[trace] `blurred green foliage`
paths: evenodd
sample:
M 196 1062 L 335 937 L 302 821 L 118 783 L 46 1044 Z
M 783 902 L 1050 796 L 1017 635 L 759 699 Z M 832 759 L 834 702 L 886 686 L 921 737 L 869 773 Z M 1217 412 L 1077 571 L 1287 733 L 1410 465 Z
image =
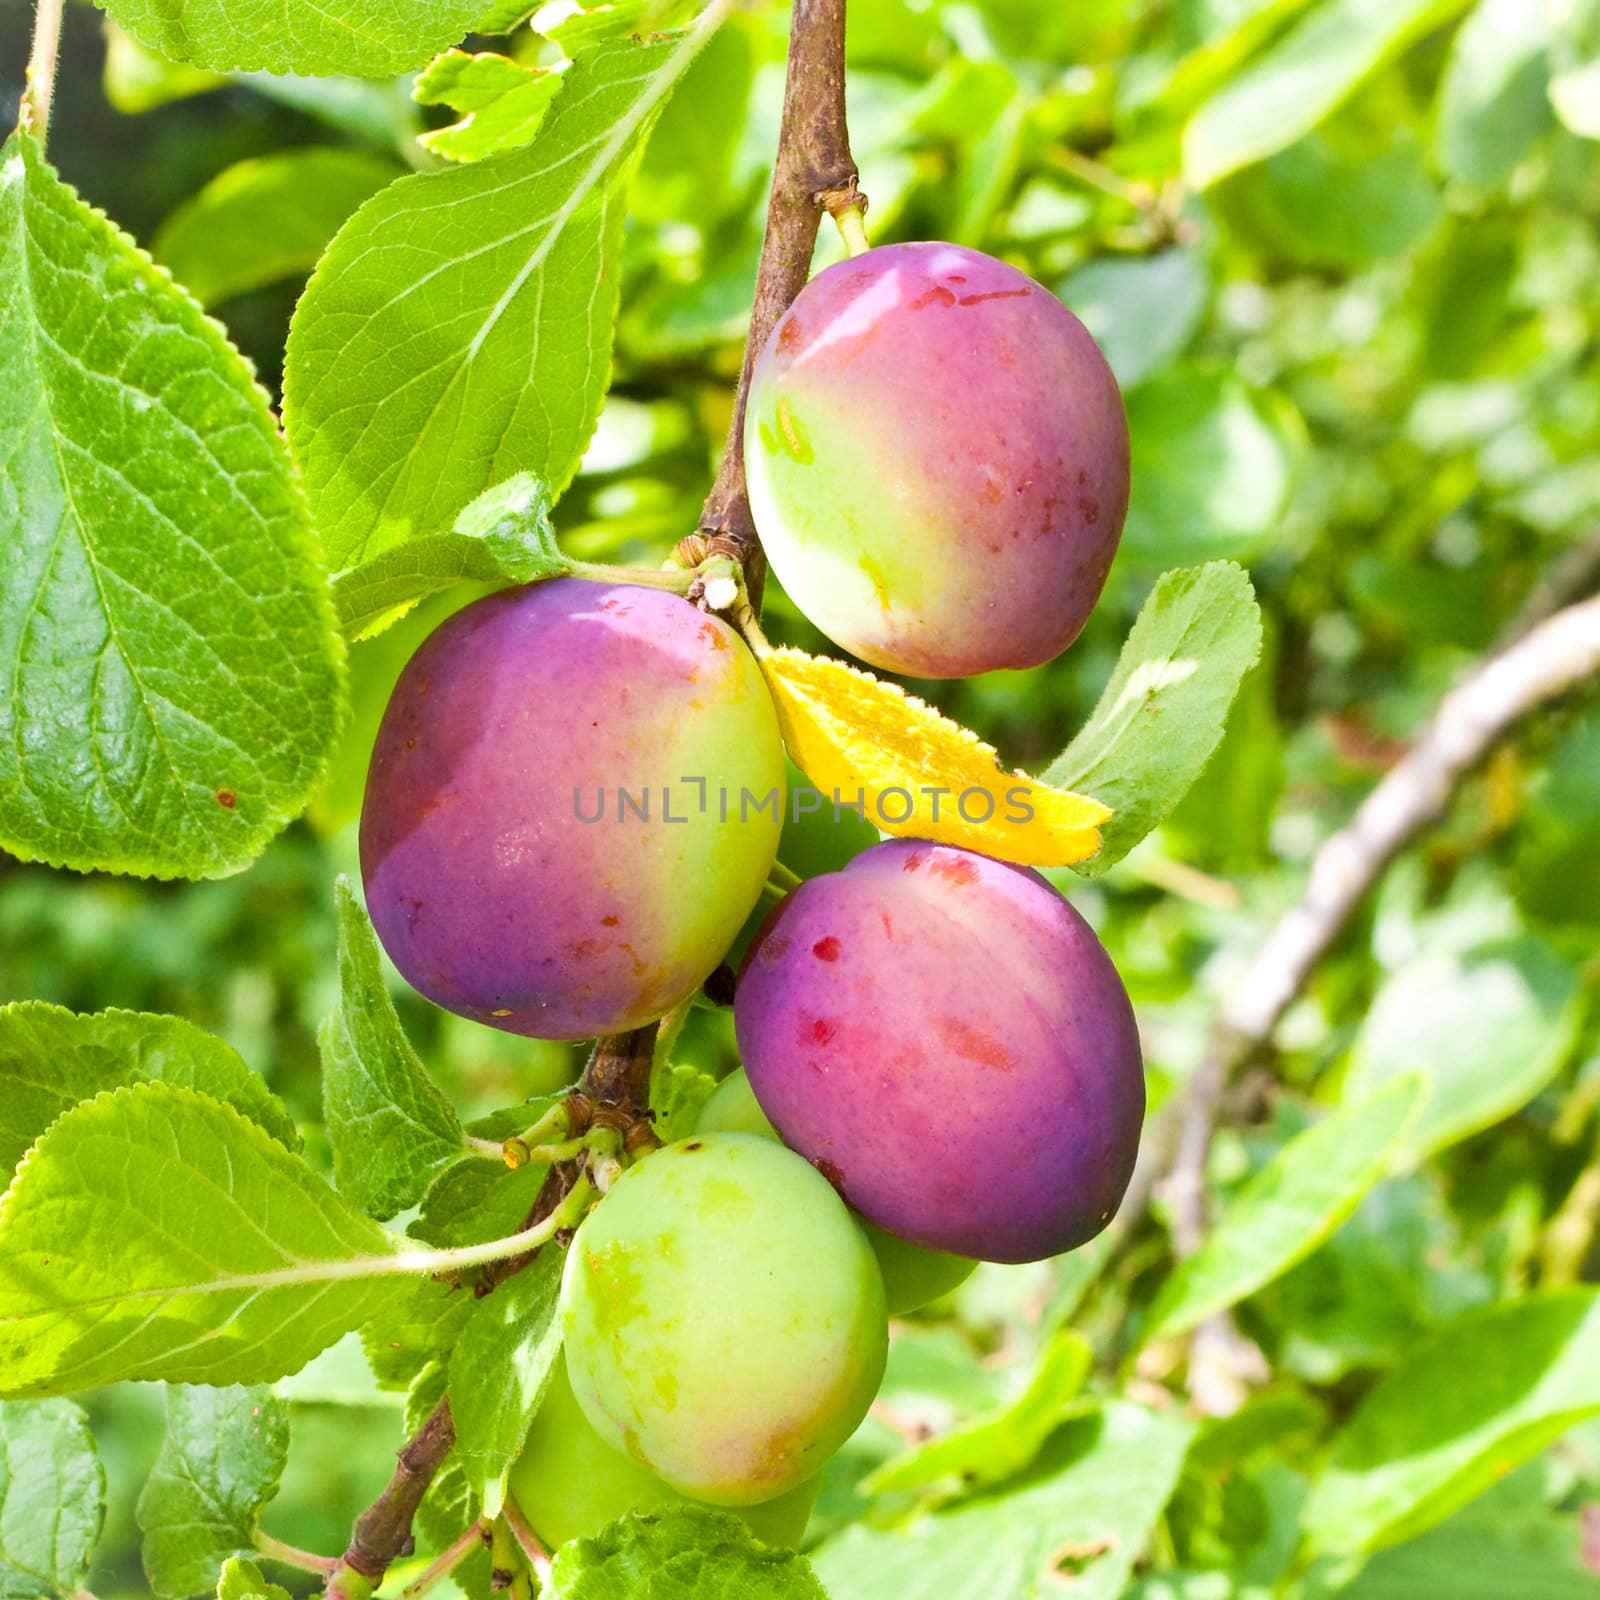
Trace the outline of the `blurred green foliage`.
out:
M 917 688 L 1030 768 L 1047 764 L 1088 715 L 1139 604 L 1160 569 L 1230 555 L 1251 565 L 1270 639 L 1214 763 L 1166 827 L 1099 883 L 1061 882 L 1104 934 L 1139 1008 L 1156 1102 L 1194 1066 L 1220 991 L 1300 888 L 1310 854 L 1376 781 L 1452 680 L 1505 630 L 1541 574 L 1600 526 L 1600 2 L 1589 0 L 851 0 L 849 106 L 874 239 L 951 237 L 1006 256 L 1060 292 L 1102 341 L 1127 391 L 1136 484 L 1125 543 L 1103 603 L 1076 647 L 1046 669 Z M 1436 1081 L 1415 1167 L 1378 1184 L 1327 1242 L 1236 1310 L 1269 1379 L 1241 1413 L 1201 1426 L 1130 1592 L 1145 1600 L 1346 1593 L 1353 1600 L 1560 1599 L 1600 1590 L 1592 1520 L 1600 1494 L 1600 1423 L 1585 1423 L 1470 1507 L 1366 1566 L 1296 1558 L 1296 1527 L 1335 1422 L 1435 1329 L 1469 1310 L 1600 1275 L 1595 1182 L 1600 1105 L 1600 703 L 1590 696 L 1530 721 L 1395 869 L 1288 1016 L 1274 1057 L 1230 1101 L 1210 1174 L 1225 1201 L 1340 1094 L 1416 1068 Z M 67 180 L 186 276 L 275 390 L 289 314 L 322 238 L 385 175 L 438 162 L 417 140 L 453 114 L 413 104 L 405 83 L 214 77 L 153 59 L 86 6 L 69 7 L 50 153 Z M 736 15 L 691 71 L 656 128 L 634 184 L 613 395 L 556 525 L 573 555 L 655 563 L 695 522 L 730 411 L 780 104 L 785 7 L 762 3 Z M 0 862 L 0 998 L 176 1012 L 222 1035 L 268 1078 L 318 1144 L 317 1024 L 334 1003 L 333 878 L 350 870 L 365 755 L 390 683 L 421 635 L 466 596 L 455 591 L 351 654 L 354 715 L 317 807 L 244 876 L 200 885 L 157 885 Z M 1023 1393 L 1036 1355 L 1067 1317 L 1096 1347 L 1094 1390 L 1159 1400 L 1180 1351 L 1139 1334 L 1171 1263 L 1160 1203 L 1134 1238 L 1034 1269 L 988 1268 L 896 1342 L 885 1407 L 830 1469 L 814 1532 L 883 1521 L 906 1502 L 855 1491 L 914 1431 L 980 1415 Z M 297 1391 L 289 1473 L 266 1524 L 280 1538 L 332 1551 L 385 1476 L 401 1414 L 329 1359 Z M 393 984 L 409 1035 L 465 1118 L 566 1082 L 576 1055 L 446 1017 Z M 131 1505 L 160 1438 L 155 1392 L 123 1385 L 88 1402 L 111 1482 L 111 1514 L 91 1585 L 102 1598 L 143 1593 Z M 27 7 L 0 0 L 0 120 L 14 113 L 26 43 Z M 717 1074 L 734 1060 L 726 1013 L 695 1011 L 680 1056 Z M 826 1571 L 859 1553 L 862 1592 L 887 1593 L 871 1528 L 830 1549 Z M 768 626 L 784 642 L 824 644 L 772 587 Z M 1062 1536 L 1059 1565 L 1095 1583 L 1097 1553 Z M 1022 1508 L 1059 1500 L 1036 1466 Z

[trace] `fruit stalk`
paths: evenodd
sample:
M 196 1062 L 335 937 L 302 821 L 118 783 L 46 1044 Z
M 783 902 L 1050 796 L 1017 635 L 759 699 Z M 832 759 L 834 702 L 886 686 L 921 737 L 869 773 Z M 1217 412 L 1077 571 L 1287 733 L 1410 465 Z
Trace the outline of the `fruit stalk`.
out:
M 723 459 L 700 520 L 697 556 L 727 555 L 742 566 L 754 601 L 759 602 L 763 573 L 760 547 L 745 486 L 743 439 L 746 400 L 753 364 L 777 321 L 807 282 L 821 212 L 864 211 L 867 199 L 858 190 L 859 171 L 850 151 L 845 104 L 845 0 L 794 0 L 784 100 L 763 245 L 759 261 L 748 337 Z

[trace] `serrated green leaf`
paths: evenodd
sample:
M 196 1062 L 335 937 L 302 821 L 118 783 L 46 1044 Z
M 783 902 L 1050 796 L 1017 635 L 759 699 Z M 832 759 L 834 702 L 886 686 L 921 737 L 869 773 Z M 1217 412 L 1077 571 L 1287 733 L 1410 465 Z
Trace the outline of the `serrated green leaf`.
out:
M 483 0 L 188 0 L 176 7 L 161 0 L 104 0 L 104 7 L 117 23 L 150 49 L 173 60 L 224 72 L 257 70 L 325 76 L 386 77 L 415 68 L 468 32 L 482 9 Z
M 371 1216 L 386 1218 L 418 1201 L 441 1168 L 464 1155 L 462 1129 L 448 1101 L 434 1083 L 404 1033 L 385 984 L 377 938 L 347 879 L 341 876 L 336 887 L 339 1000 L 317 1034 L 323 1070 L 325 1116 L 339 1189 Z
M 1465 6 L 1467 0 L 1326 0 L 1199 108 L 1182 135 L 1184 176 L 1195 188 L 1205 188 L 1230 173 L 1288 147 L 1319 124 L 1377 70 L 1423 32 Z
M 84 1415 L 79 1406 L 63 1398 L 39 1401 L 0 1403 L 0 1600 L 40 1600 L 43 1595 L 73 1596 L 79 1592 L 101 1532 L 104 1519 L 105 1476 Z
M 166 1430 L 159 1454 L 138 1499 L 136 1517 L 143 1534 L 141 1560 L 153 1592 L 167 1600 L 180 1600 L 213 1588 L 228 1557 L 252 1550 L 252 1536 L 261 1509 L 275 1494 L 287 1459 L 289 1435 L 288 1409 L 267 1387 L 197 1387 L 169 1385 L 166 1392 Z
M 1240 1190 L 1198 1251 L 1181 1264 L 1165 1284 L 1150 1311 L 1147 1339 L 1174 1336 L 1245 1298 L 1313 1252 L 1342 1223 L 1389 1168 L 1426 1096 L 1422 1079 L 1409 1076 L 1382 1087 L 1373 1097 L 1342 1107 L 1290 1141 Z
M 107 17 L 105 24 L 105 58 L 102 80 L 103 94 L 114 109 L 128 115 L 142 114 L 171 102 L 224 87 L 227 81 L 224 76 L 174 62 L 148 49 Z
M 1333 1553 L 1375 1549 L 1414 1536 L 1437 1523 L 1584 1417 L 1600 1412 L 1600 1290 L 1582 1289 L 1537 1295 L 1470 1314 L 1444 1328 L 1380 1381 L 1336 1437 L 1331 1459 L 1305 1507 L 1303 1522 L 1314 1548 Z
M 1548 94 L 1552 32 L 1543 7 L 1523 0 L 1480 0 L 1455 36 L 1439 89 L 1435 144 L 1439 164 L 1450 178 L 1479 187 L 1492 187 L 1507 178 L 1552 118 Z
M 650 1091 L 650 1105 L 655 1117 L 655 1129 L 663 1143 L 670 1143 L 693 1134 L 696 1129 L 701 1109 L 717 1087 L 717 1080 L 696 1066 L 686 1063 L 663 1064 L 653 1076 Z
M 1493 941 L 1466 949 L 1428 951 L 1393 974 L 1377 992 L 1357 1037 L 1342 1091 L 1347 1101 L 1363 1099 L 1397 1077 L 1419 1072 L 1428 1085 L 1428 1099 L 1406 1139 L 1411 1155 L 1421 1157 L 1493 1124 L 1523 1106 L 1557 1074 L 1572 1049 L 1581 1014 L 1579 974 L 1569 962 L 1542 939 L 1525 937 Z
M 16 133 L 0 151 L 0 537 L 8 557 L 0 597 L 0 666 L 9 688 L 0 701 L 0 846 L 31 860 L 160 876 L 220 876 L 243 868 L 308 800 L 337 726 L 341 651 L 300 494 L 263 394 L 221 332 L 131 241 L 60 183 L 29 134 Z
M 267 1580 L 255 1562 L 239 1557 L 233 1557 L 224 1562 L 217 1585 L 217 1600 L 293 1600 L 286 1589 Z
M 43 1002 L 20 1002 L 0 1008 L 0 1169 L 9 1174 L 28 1147 L 65 1111 L 107 1089 L 138 1082 L 159 1081 L 191 1087 L 232 1105 L 293 1151 L 300 1146 L 298 1131 L 284 1106 L 227 1044 L 181 1018 L 119 1011 L 80 1015 Z
M 335 580 L 334 597 L 341 625 L 352 640 L 364 640 L 379 634 L 428 595 L 461 582 L 530 582 L 569 573 L 574 566 L 558 549 L 548 515 L 551 497 L 542 482 L 524 472 L 491 487 L 460 511 L 451 532 L 410 539 L 351 569 Z
M 518 1453 L 546 1389 L 561 1348 L 561 1330 L 557 1314 L 563 1259 L 561 1250 L 547 1247 L 523 1270 L 505 1281 L 474 1305 L 448 1358 L 448 1388 L 457 1437 L 456 1452 L 473 1492 L 489 1514 L 497 1514 L 502 1503 L 502 1477 Z
M 618 292 L 622 181 L 652 116 L 714 26 L 715 16 L 681 39 L 607 44 L 574 65 L 537 143 L 529 149 L 396 183 L 362 207 L 334 240 L 297 308 L 286 351 L 285 420 L 334 569 L 347 568 L 418 535 L 448 526 L 467 503 L 506 475 L 531 471 L 558 493 L 574 473 L 595 422 L 608 371 Z
M 549 1169 L 536 1163 L 513 1171 L 486 1161 L 463 1161 L 443 1170 L 424 1196 L 420 1213 L 407 1230 L 411 1237 L 438 1248 L 475 1244 L 514 1234 L 524 1225 Z M 407 1389 L 430 1362 L 444 1362 L 476 1303 L 470 1289 L 457 1287 L 446 1280 L 429 1277 L 410 1282 L 379 1319 L 362 1327 L 362 1341 L 370 1367 L 380 1384 L 391 1389 Z M 517 1117 L 495 1118 L 471 1125 L 475 1135 L 497 1138 L 536 1121 L 548 1102 L 534 1102 L 519 1110 Z
M 901 1528 L 880 1528 L 858 1523 L 824 1542 L 811 1557 L 830 1600 L 1046 1600 L 1070 1593 L 1074 1600 L 1117 1600 L 1174 1486 L 1193 1427 L 1185 1421 L 1116 1401 L 1056 1431 L 1024 1475 L 949 1509 L 915 1515 Z M 1070 1586 L 1063 1567 L 1070 1550 Z
M 861 1482 L 860 1491 L 869 1494 L 920 1487 L 951 1477 L 982 1483 L 1003 1481 L 1027 1467 L 1052 1431 L 1077 1408 L 1093 1409 L 1094 1402 L 1079 1402 L 1078 1396 L 1093 1364 L 1093 1351 L 1086 1338 L 1074 1331 L 1061 1329 L 1047 1341 L 1023 1391 L 1010 1403 L 968 1420 L 886 1462 Z
M 104 1093 L 64 1114 L 29 1152 L 0 1203 L 0 1393 L 19 1396 L 76 1390 L 129 1377 L 219 1384 L 269 1381 L 290 1372 L 388 1302 L 397 1240 L 354 1209 L 302 1161 L 232 1107 L 168 1083 L 143 1083 Z
M 828 1600 L 805 1558 L 792 1551 L 779 1551 L 760 1543 L 738 1519 L 723 1510 L 686 1508 L 626 1516 L 593 1538 L 571 1540 L 558 1551 L 547 1588 L 551 1600 L 758 1600 Z
M 339 226 L 369 197 L 402 174 L 398 164 L 378 155 L 350 149 L 306 147 L 234 163 L 168 215 L 152 239 L 151 251 L 206 307 L 267 284 L 309 273 Z
M 1159 579 L 1126 640 L 1114 672 L 1088 723 L 1043 775 L 1044 782 L 1097 798 L 1114 811 L 1102 828 L 1102 849 L 1076 869 L 1095 877 L 1126 855 L 1180 800 L 1220 742 L 1227 714 L 1244 676 L 1261 651 L 1261 617 L 1248 576 L 1233 563 L 1215 562 L 1202 567 L 1168 572 Z
M 435 153 L 453 161 L 466 162 L 527 145 L 533 140 L 563 82 L 563 75 L 546 67 L 529 66 L 495 52 L 472 54 L 455 48 L 434 59 L 416 78 L 412 94 L 420 104 L 445 105 L 464 115 L 457 123 L 422 134 L 419 141 Z

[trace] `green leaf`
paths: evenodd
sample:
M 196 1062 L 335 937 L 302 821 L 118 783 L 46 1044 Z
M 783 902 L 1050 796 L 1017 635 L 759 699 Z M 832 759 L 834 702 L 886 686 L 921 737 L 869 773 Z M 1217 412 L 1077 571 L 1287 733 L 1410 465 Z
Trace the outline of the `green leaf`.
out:
M 169 215 L 153 237 L 151 251 L 206 307 L 281 279 L 307 275 L 340 225 L 366 199 L 400 175 L 402 168 L 384 157 L 349 149 L 305 147 L 235 163 L 223 171 Z
M 533 140 L 563 82 L 563 75 L 546 67 L 528 66 L 497 53 L 472 54 L 453 48 L 434 60 L 415 80 L 413 95 L 420 104 L 445 105 L 464 115 L 455 124 L 420 135 L 422 145 L 447 159 L 464 162 L 524 146 Z
M 1043 775 L 1044 781 L 1096 797 L 1114 810 L 1102 829 L 1102 850 L 1078 869 L 1095 877 L 1128 853 L 1180 800 L 1219 743 L 1229 708 L 1243 678 L 1260 653 L 1262 637 L 1260 614 L 1248 576 L 1233 563 L 1220 562 L 1168 572 L 1159 579 L 1129 634 L 1111 678 L 1086 726 Z
M 949 1509 L 915 1515 L 901 1528 L 880 1528 L 858 1523 L 820 1545 L 811 1558 L 831 1600 L 1047 1600 L 1070 1593 L 1074 1600 L 1117 1600 L 1175 1485 L 1192 1429 L 1184 1420 L 1115 1401 L 1098 1414 L 1072 1421 L 1055 1433 L 1024 1475 Z
M 1421 141 L 1407 131 L 1387 126 L 1353 150 L 1340 149 L 1317 134 L 1311 134 L 1229 181 L 1218 197 L 1234 224 L 1259 236 L 1268 247 L 1287 258 L 1324 266 L 1357 267 L 1406 252 L 1429 232 L 1444 213 L 1440 194 L 1428 172 Z
M 102 1094 L 64 1114 L 29 1152 L 0 1203 L 0 1393 L 17 1396 L 70 1391 L 131 1377 L 221 1384 L 269 1381 L 292 1371 L 387 1302 L 392 1290 L 381 1274 L 396 1270 L 395 1238 L 351 1208 L 322 1178 L 235 1109 L 185 1087 L 143 1082 Z
M 889 1460 L 861 1482 L 860 1491 L 869 1494 L 921 1487 L 952 1476 L 980 1483 L 997 1482 L 1016 1475 L 1030 1464 L 1051 1432 L 1077 1408 L 1092 1409 L 1094 1402 L 1079 1402 L 1078 1396 L 1093 1364 L 1093 1349 L 1081 1334 L 1062 1329 L 1046 1343 L 1024 1390 L 1010 1403 L 956 1425 L 948 1431 Z
M 695 1131 L 702 1107 L 717 1087 L 717 1079 L 690 1063 L 671 1063 L 659 1068 L 653 1077 L 650 1090 L 650 1104 L 655 1117 L 655 1129 L 664 1144 L 689 1136 Z
M 1439 90 L 1434 148 L 1441 168 L 1452 179 L 1481 188 L 1495 187 L 1507 178 L 1552 119 L 1548 95 L 1552 34 L 1542 6 L 1521 0 L 1480 0 L 1455 36 Z
M 20 1002 L 0 1008 L 0 1169 L 9 1174 L 28 1147 L 64 1112 L 108 1089 L 139 1082 L 160 1081 L 193 1088 L 232 1105 L 290 1149 L 299 1148 L 299 1133 L 284 1106 L 227 1044 L 181 1018 L 120 1011 L 81 1015 L 41 1002 Z
M 342 628 L 355 641 L 378 635 L 428 595 L 461 582 L 495 582 L 526 583 L 571 572 L 572 564 L 559 551 L 549 519 L 550 496 L 544 484 L 530 474 L 520 473 L 484 491 L 457 515 L 452 532 L 409 539 L 341 575 L 334 584 L 334 599 Z
M 1465 0 L 1326 0 L 1210 99 L 1193 116 L 1183 134 L 1183 174 L 1192 186 L 1203 189 L 1230 173 L 1288 147 L 1319 124 L 1377 70 L 1416 38 L 1465 5 Z
M 0 152 L 0 533 L 8 564 L 0 596 L 0 666 L 9 688 L 0 701 L 0 846 L 28 859 L 164 877 L 222 875 L 242 869 L 308 800 L 337 726 L 340 652 L 302 501 L 264 397 L 223 335 L 129 240 L 58 181 L 30 136 L 18 132 Z
M 317 1034 L 323 1070 L 325 1116 L 339 1190 L 370 1215 L 385 1219 L 418 1201 L 438 1171 L 465 1154 L 461 1127 L 448 1101 L 432 1081 L 404 1033 L 385 985 L 377 937 L 347 878 L 341 877 L 336 885 L 339 999 Z
M 688 1507 L 625 1517 L 592 1538 L 571 1540 L 558 1551 L 546 1590 L 551 1600 L 758 1600 L 828 1600 L 804 1558 L 792 1551 L 773 1549 L 759 1542 L 732 1514 L 710 1508 Z
M 1541 939 L 1524 937 L 1485 943 L 1463 950 L 1433 950 L 1400 968 L 1377 992 L 1355 1043 L 1343 1092 L 1347 1101 L 1362 1100 L 1393 1079 L 1419 1071 L 1429 1086 L 1428 1099 L 1407 1140 L 1413 1155 L 1427 1154 L 1495 1123 L 1527 1103 L 1557 1074 L 1572 1049 L 1581 1010 L 1579 976 L 1571 964 Z
M 1177 246 L 1149 256 L 1109 256 L 1094 260 L 1073 272 L 1058 288 L 1059 297 L 1083 322 L 1099 344 L 1122 389 L 1130 390 L 1179 355 L 1194 335 L 1204 315 L 1210 292 L 1209 275 L 1197 251 Z
M 44 1595 L 72 1596 L 79 1593 L 102 1529 L 105 1507 L 105 1476 L 82 1409 L 66 1399 L 0 1404 L 0 1600 L 38 1600 Z
M 560 1249 L 546 1248 L 525 1268 L 475 1304 L 448 1359 L 448 1387 L 457 1437 L 456 1452 L 474 1493 L 489 1514 L 497 1514 L 502 1503 L 502 1477 L 518 1453 L 543 1396 L 562 1345 L 557 1310 L 564 1256 Z
M 217 1600 L 293 1600 L 286 1589 L 267 1580 L 255 1562 L 234 1556 L 223 1563 L 217 1586 Z
M 1434 1525 L 1586 1416 L 1600 1412 L 1600 1291 L 1584 1289 L 1542 1294 L 1472 1313 L 1443 1329 L 1379 1382 L 1335 1439 L 1332 1457 L 1305 1507 L 1304 1526 L 1315 1549 L 1347 1553 L 1397 1543 Z
M 1507 1600 L 1507 1596 L 1537 1596 L 1539 1600 L 1596 1600 L 1597 1578 L 1592 1559 L 1585 1561 L 1585 1517 L 1547 1506 L 1546 1463 L 1537 1460 L 1521 1468 L 1439 1526 L 1399 1546 L 1380 1552 L 1364 1566 L 1356 1583 L 1340 1592 L 1340 1600 Z
M 1371 1098 L 1339 1109 L 1290 1141 L 1240 1190 L 1198 1251 L 1180 1265 L 1161 1290 L 1150 1312 L 1147 1339 L 1174 1336 L 1245 1298 L 1313 1252 L 1353 1212 L 1364 1195 L 1385 1174 L 1424 1098 L 1424 1082 L 1414 1075 L 1384 1086 Z
M 102 80 L 103 94 L 114 109 L 128 115 L 142 114 L 177 100 L 225 87 L 226 77 L 172 61 L 149 50 L 108 18 L 104 26 L 106 51 Z
M 153 1591 L 167 1600 L 179 1600 L 212 1589 L 227 1558 L 250 1550 L 259 1513 L 276 1492 L 287 1458 L 289 1437 L 288 1408 L 266 1388 L 169 1386 L 166 1391 L 166 1430 L 161 1450 L 139 1497 L 136 1514 L 142 1534 L 142 1564 Z
M 1181 366 L 1162 373 L 1127 396 L 1127 412 L 1136 463 L 1123 544 L 1127 555 L 1152 568 L 1198 556 L 1246 558 L 1276 528 L 1292 485 L 1294 449 L 1287 421 L 1294 416 L 1280 397 L 1271 409 L 1232 375 Z
M 177 7 L 163 0 L 103 0 L 112 18 L 148 48 L 174 60 L 224 72 L 256 70 L 326 76 L 341 74 L 378 79 L 415 68 L 469 31 L 483 9 L 483 0 L 186 0 Z
M 543 1184 L 548 1168 L 538 1163 L 513 1170 L 482 1160 L 461 1161 L 443 1171 L 424 1195 L 420 1213 L 407 1230 L 410 1237 L 440 1248 L 477 1244 L 519 1232 Z M 375 1377 L 385 1388 L 409 1388 L 429 1362 L 442 1362 L 455 1346 L 466 1321 L 477 1305 L 471 1293 L 441 1278 L 425 1277 L 410 1282 L 379 1319 L 362 1327 L 362 1342 Z M 516 1127 L 531 1126 L 547 1104 L 536 1101 L 519 1111 Z M 487 1137 L 502 1136 L 515 1128 L 491 1127 L 488 1122 L 472 1124 L 472 1132 Z
M 526 150 L 396 182 L 361 208 L 334 240 L 297 308 L 286 351 L 285 418 L 333 568 L 346 568 L 422 533 L 447 527 L 467 502 L 510 473 L 531 471 L 559 493 L 575 471 L 595 422 L 607 378 L 618 293 L 622 181 L 650 119 L 710 31 L 705 24 L 681 39 L 604 45 L 574 65 L 537 143 Z

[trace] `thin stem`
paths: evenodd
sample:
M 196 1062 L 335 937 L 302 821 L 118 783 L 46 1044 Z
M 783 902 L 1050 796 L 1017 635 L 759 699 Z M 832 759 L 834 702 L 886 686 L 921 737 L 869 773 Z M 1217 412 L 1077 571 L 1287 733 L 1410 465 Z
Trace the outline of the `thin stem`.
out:
M 685 593 L 693 580 L 693 572 L 680 566 L 666 566 L 655 568 L 613 566 L 609 564 L 574 560 L 569 563 L 571 575 L 602 582 L 657 588 L 680 594 Z
M 331 1574 L 339 1565 L 338 1558 L 319 1555 L 281 1541 L 258 1527 L 252 1531 L 251 1540 L 258 1552 L 264 1557 L 304 1571 L 326 1575 Z
M 1126 179 L 1104 164 L 1066 145 L 1055 145 L 1045 150 L 1045 158 L 1059 170 L 1141 211 L 1149 210 L 1158 198 L 1149 185 Z
M 486 1530 L 481 1518 L 443 1550 L 416 1578 L 401 1591 L 400 1600 L 415 1600 L 452 1571 L 477 1549 L 482 1548 Z
M 768 875 L 768 883 L 784 892 L 792 891 L 800 887 L 804 880 L 780 861 L 774 860 Z
M 551 1567 L 551 1556 L 527 1522 L 515 1500 L 508 1496 L 505 1501 L 502 1512 L 506 1525 L 517 1543 L 525 1560 L 543 1584 L 548 1580 Z
M 26 71 L 26 89 L 21 110 L 21 121 L 28 126 L 42 149 L 46 143 L 56 70 L 64 0 L 37 0 L 36 17 L 31 52 Z
M 833 219 L 850 257 L 857 257 L 867 252 L 871 247 L 865 230 L 863 211 L 857 206 L 848 206 L 833 212 Z

